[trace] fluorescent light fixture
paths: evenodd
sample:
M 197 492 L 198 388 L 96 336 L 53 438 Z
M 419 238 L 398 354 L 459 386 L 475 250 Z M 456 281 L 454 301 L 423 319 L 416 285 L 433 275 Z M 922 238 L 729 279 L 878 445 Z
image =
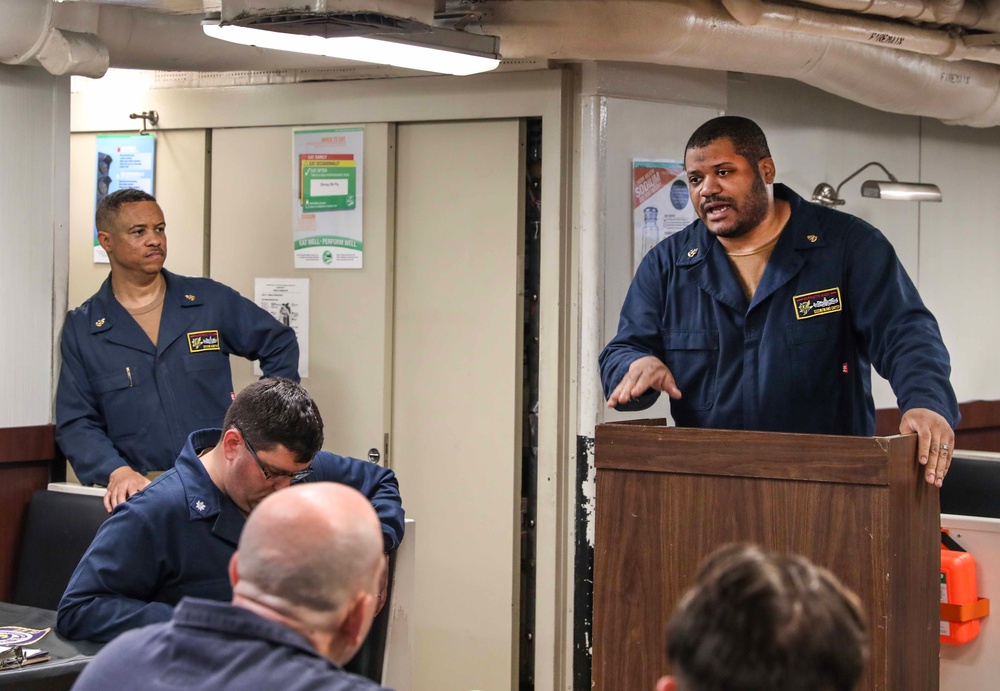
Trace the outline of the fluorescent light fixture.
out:
M 295 34 L 230 25 L 221 26 L 215 21 L 206 21 L 202 24 L 204 33 L 210 37 L 249 46 L 318 55 L 349 60 L 389 65 L 403 68 L 461 76 L 485 72 L 496 68 L 500 62 L 498 54 L 479 51 L 449 44 L 468 42 L 465 38 L 490 40 L 495 47 L 496 38 L 445 29 L 433 29 L 425 33 L 372 37 L 350 37 L 328 38 L 319 36 Z M 424 43 L 444 44 L 438 47 Z
M 900 182 L 880 163 L 872 161 L 866 164 L 850 175 L 834 189 L 832 185 L 822 182 L 815 188 L 812 197 L 812 201 L 828 207 L 842 205 L 847 203 L 838 195 L 843 185 L 870 166 L 877 166 L 883 170 L 888 177 L 889 181 L 866 180 L 862 185 L 861 191 L 862 197 L 899 201 L 913 201 L 942 202 L 942 194 L 938 186 L 932 184 L 909 182 Z

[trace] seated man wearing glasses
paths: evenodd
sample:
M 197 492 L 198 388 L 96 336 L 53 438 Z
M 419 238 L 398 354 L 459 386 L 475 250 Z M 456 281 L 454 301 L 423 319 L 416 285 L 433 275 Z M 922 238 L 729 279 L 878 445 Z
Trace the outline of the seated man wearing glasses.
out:
M 402 538 L 404 516 L 394 472 L 377 465 L 323 451 L 323 423 L 315 402 L 301 386 L 287 379 L 267 378 L 251 384 L 236 396 L 225 417 L 224 428 L 192 432 L 174 467 L 117 508 L 103 525 L 72 576 L 58 608 L 57 631 L 66 638 L 106 641 L 129 629 L 169 620 L 177 603 L 186 595 L 228 602 L 233 595 L 227 570 L 248 515 L 265 497 L 296 482 L 332 481 L 354 487 L 370 500 L 381 522 L 385 553 L 397 548 Z
M 242 691 L 250 689 L 353 691 L 378 691 L 384 688 L 341 667 L 357 652 L 371 625 L 376 609 L 380 577 L 385 568 L 378 520 L 367 499 L 351 488 L 331 483 L 311 483 L 294 487 L 266 498 L 248 519 L 228 571 L 233 587 L 232 603 L 187 597 L 180 602 L 171 621 L 128 632 L 109 644 L 87 667 L 74 686 L 78 691 L 104 691 L 108 689 L 142 689 L 146 691 Z

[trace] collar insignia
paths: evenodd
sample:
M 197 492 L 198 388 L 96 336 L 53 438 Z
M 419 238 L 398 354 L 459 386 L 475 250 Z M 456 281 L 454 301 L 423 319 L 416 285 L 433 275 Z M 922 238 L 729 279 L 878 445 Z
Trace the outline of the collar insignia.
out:
M 687 257 L 692 258 L 699 252 L 699 248 L 696 247 L 691 249 L 687 252 Z
M 204 513 L 207 507 L 205 503 L 201 500 L 197 500 L 194 507 L 199 513 Z
M 814 243 L 818 241 L 818 236 L 813 234 L 811 234 L 807 236 L 807 240 L 812 243 Z
M 101 318 L 95 322 L 95 326 L 99 328 L 100 327 L 101 327 L 105 324 L 106 320 L 104 317 Z
M 196 298 L 195 295 L 190 294 L 186 294 L 184 297 L 188 300 L 191 301 L 195 301 Z

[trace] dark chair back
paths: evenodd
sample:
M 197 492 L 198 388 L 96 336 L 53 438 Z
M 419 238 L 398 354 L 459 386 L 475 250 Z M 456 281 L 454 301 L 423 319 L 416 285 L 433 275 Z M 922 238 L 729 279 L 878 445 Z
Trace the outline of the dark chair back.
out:
M 940 513 L 993 518 L 1000 518 L 1000 461 L 965 458 L 955 455 L 940 492 Z
M 396 552 L 389 554 L 388 573 L 388 585 L 385 595 L 386 601 L 381 611 L 376 617 L 373 622 L 365 642 L 355 655 L 345 666 L 346 670 L 365 677 L 379 684 L 382 682 L 384 657 L 388 635 L 389 621 L 391 613 L 391 596 L 395 570 Z
M 51 610 L 55 610 L 76 567 L 100 526 L 108 517 L 101 496 L 46 490 L 40 490 L 33 495 L 28 508 L 23 531 L 12 598 L 13 603 Z

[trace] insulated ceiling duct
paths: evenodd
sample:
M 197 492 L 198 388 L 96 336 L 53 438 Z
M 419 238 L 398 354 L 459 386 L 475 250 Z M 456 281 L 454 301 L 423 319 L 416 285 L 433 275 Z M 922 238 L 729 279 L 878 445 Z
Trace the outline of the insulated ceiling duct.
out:
M 97 7 L 67 7 L 45 2 L 17 0 L 0 0 L 0 16 L 4 17 L 0 25 L 0 63 L 13 65 L 38 64 L 54 75 L 77 74 L 94 77 L 101 77 L 109 67 L 109 54 L 107 48 L 91 30 L 97 24 Z
M 744 72 L 794 79 L 879 110 L 935 118 L 952 123 L 983 127 L 1000 126 L 1000 32 L 1000 0 L 612 0 L 437 0 L 444 10 L 436 13 L 434 0 L 309 0 L 294 8 L 283 0 L 201 0 L 202 12 L 192 12 L 199 0 L 108 0 L 104 2 L 51 2 L 47 0 L 0 0 L 0 62 L 45 65 L 53 73 L 101 75 L 101 61 L 81 59 L 73 41 L 47 40 L 53 31 L 81 33 L 93 43 L 92 57 L 100 57 L 105 46 L 112 66 L 154 70 L 207 71 L 319 69 L 346 64 L 325 58 L 230 44 L 203 36 L 204 11 L 218 10 L 218 22 L 281 26 L 284 32 L 358 32 L 376 27 L 386 39 L 399 41 L 443 31 L 450 18 L 461 17 L 454 25 L 463 38 L 498 38 L 508 60 L 619 61 Z M 63 45 L 57 56 L 67 56 L 59 66 L 48 54 Z M 408 34 L 417 24 L 425 30 Z M 826 9 L 803 10 L 803 5 Z

